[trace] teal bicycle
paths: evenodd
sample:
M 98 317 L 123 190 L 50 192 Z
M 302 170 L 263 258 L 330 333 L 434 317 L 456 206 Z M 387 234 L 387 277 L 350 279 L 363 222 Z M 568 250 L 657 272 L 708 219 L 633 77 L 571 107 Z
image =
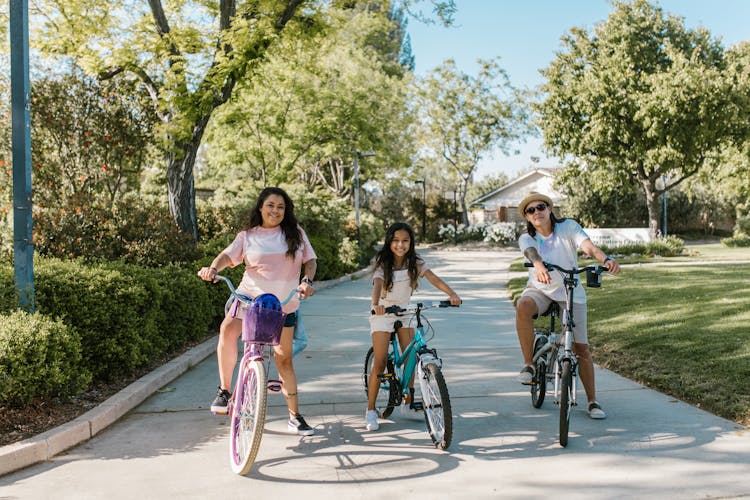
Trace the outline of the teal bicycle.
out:
M 410 403 L 418 411 L 423 411 L 428 432 L 435 446 L 441 449 L 446 449 L 450 446 L 452 438 L 452 411 L 447 387 L 442 371 L 442 361 L 438 356 L 436 349 L 428 347 L 427 342 L 434 337 L 434 329 L 422 314 L 423 310 L 435 307 L 453 307 L 449 301 L 431 302 L 427 301 L 408 305 L 406 308 L 392 306 L 385 308 L 386 314 L 394 314 L 398 316 L 413 315 L 412 321 L 416 321 L 413 338 L 401 353 L 396 332 L 403 327 L 402 321 L 396 321 L 390 336 L 389 349 L 384 373 L 376 375 L 381 381 L 375 408 L 382 419 L 390 416 L 394 408 L 404 403 L 404 397 L 410 394 L 409 383 L 416 372 L 422 398 L 421 404 L 412 399 Z M 371 346 L 365 357 L 364 370 L 364 387 L 367 395 L 369 377 L 372 376 L 372 367 L 374 359 L 374 351 Z

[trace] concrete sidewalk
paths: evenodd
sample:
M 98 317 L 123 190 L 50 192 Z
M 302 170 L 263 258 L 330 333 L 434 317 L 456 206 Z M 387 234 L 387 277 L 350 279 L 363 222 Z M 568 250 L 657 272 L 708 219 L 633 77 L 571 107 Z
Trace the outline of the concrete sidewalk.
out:
M 418 498 L 461 498 L 538 497 L 551 494 L 569 498 L 724 498 L 750 495 L 750 434 L 747 429 L 624 379 L 606 370 L 597 369 L 599 398 L 610 417 L 602 422 L 589 419 L 582 406 L 572 414 L 570 444 L 564 449 L 557 444 L 557 410 L 549 399 L 539 411 L 532 408 L 527 389 L 514 381 L 521 359 L 515 335 L 513 307 L 505 296 L 508 263 L 518 254 L 509 252 L 443 252 L 432 250 L 423 252 L 431 265 L 465 299 L 463 308 L 430 311 L 429 318 L 437 333 L 430 345 L 439 348 L 454 411 L 454 441 L 447 453 L 432 447 L 423 422 L 401 418 L 396 411 L 391 420 L 382 421 L 379 432 L 365 432 L 363 417 L 365 406 L 362 373 L 365 352 L 370 345 L 367 318 L 371 287 L 368 279 L 349 281 L 321 291 L 304 305 L 303 315 L 311 338 L 309 348 L 294 360 L 300 381 L 301 410 L 318 434 L 308 438 L 286 434 L 286 411 L 281 396 L 271 395 L 267 427 L 255 468 L 244 478 L 229 472 L 227 418 L 212 416 L 206 409 L 216 389 L 216 360 L 213 354 L 156 392 L 144 385 L 139 393 L 154 393 L 120 420 L 82 444 L 37 465 L 0 477 L 0 498 L 153 498 L 177 495 L 184 498 L 251 497 L 280 494 L 310 498 L 368 498 L 399 493 Z M 421 298 L 441 298 L 426 281 L 416 295 Z M 213 341 L 202 346 L 201 356 L 213 351 Z M 2 465 L 8 456 L 0 454 Z

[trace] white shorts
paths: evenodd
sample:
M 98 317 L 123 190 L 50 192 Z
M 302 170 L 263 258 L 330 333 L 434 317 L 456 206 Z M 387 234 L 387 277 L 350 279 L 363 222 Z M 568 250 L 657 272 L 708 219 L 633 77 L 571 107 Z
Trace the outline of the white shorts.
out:
M 587 331 L 587 307 L 586 303 L 577 303 L 573 302 L 573 318 L 574 322 L 573 333 L 574 342 L 582 344 L 588 344 Z M 532 287 L 528 287 L 522 292 L 521 297 L 530 297 L 536 304 L 539 315 L 544 314 L 553 302 L 548 296 L 538 289 Z M 566 307 L 565 301 L 557 301 L 561 311 Z M 559 317 L 558 324 L 562 321 L 562 317 Z
M 394 323 L 397 321 L 401 321 L 404 327 L 408 327 L 410 318 L 410 316 L 398 316 L 391 314 L 387 314 L 383 315 L 371 315 L 369 319 L 370 323 L 370 333 L 379 332 L 384 332 L 391 333 L 394 329 Z

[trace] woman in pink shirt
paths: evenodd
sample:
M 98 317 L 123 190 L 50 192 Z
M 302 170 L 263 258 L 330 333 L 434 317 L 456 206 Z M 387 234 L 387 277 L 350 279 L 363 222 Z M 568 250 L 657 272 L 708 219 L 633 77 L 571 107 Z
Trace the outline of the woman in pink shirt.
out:
M 203 280 L 212 281 L 218 272 L 227 267 L 233 267 L 244 262 L 245 270 L 238 291 L 253 298 L 264 293 L 271 293 L 283 300 L 295 288 L 299 289 L 301 298 L 311 296 L 314 292 L 312 285 L 317 266 L 315 253 L 304 230 L 299 226 L 295 216 L 293 203 L 285 191 L 275 186 L 263 189 L 251 213 L 249 227 L 237 234 L 234 241 L 213 260 L 210 266 L 201 268 L 198 274 Z M 301 435 L 313 435 L 314 431 L 299 413 L 296 377 L 292 361 L 292 342 L 299 300 L 295 297 L 283 306 L 283 311 L 287 314 L 279 345 L 274 348 L 274 358 L 279 375 L 283 382 L 282 392 L 285 396 L 290 416 L 288 424 L 289 431 Z M 220 382 L 217 395 L 211 406 L 211 411 L 218 414 L 226 414 L 234 368 L 237 361 L 239 337 L 241 333 L 241 319 L 227 314 L 221 325 L 217 352 Z M 299 281 L 300 270 L 304 265 L 304 277 Z

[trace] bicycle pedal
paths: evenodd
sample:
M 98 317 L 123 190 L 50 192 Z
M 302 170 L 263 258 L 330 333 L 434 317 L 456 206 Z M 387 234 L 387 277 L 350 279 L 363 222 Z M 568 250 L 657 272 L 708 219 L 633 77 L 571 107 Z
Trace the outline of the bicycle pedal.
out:
M 268 380 L 267 383 L 267 390 L 276 393 L 280 392 L 282 388 L 282 382 L 278 380 Z
M 424 411 L 424 407 L 423 402 L 419 401 L 414 401 L 411 405 L 411 409 L 412 409 L 416 411 Z
M 392 373 L 386 373 L 384 374 L 379 374 L 378 377 L 379 380 L 384 381 L 386 378 L 389 381 L 394 378 Z

